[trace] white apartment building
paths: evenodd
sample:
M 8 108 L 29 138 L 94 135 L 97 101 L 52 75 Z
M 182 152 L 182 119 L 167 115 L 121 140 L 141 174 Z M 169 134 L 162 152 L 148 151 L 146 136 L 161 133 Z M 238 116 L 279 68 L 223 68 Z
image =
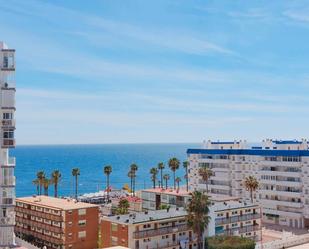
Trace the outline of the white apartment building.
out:
M 9 157 L 9 148 L 15 147 L 14 131 L 15 129 L 15 117 L 14 119 L 15 107 L 15 53 L 15 49 L 9 49 L 5 43 L 0 42 L 0 93 L 1 121 L 0 150 L 0 249 L 6 249 L 15 247 L 15 238 L 14 234 L 15 216 L 14 210 L 15 200 L 15 179 L 14 174 L 15 158 Z
M 200 167 L 205 166 L 209 167 L 213 172 L 213 174 L 208 181 L 210 193 L 229 195 L 239 197 L 245 201 L 250 199 L 250 193 L 245 189 L 244 180 L 246 177 L 251 175 L 257 178 L 260 184 L 259 188 L 254 195 L 254 200 L 262 206 L 263 217 L 263 221 L 283 225 L 300 228 L 309 227 L 309 157 L 308 142 L 304 139 L 300 141 L 293 140 L 289 141 L 275 140 L 267 139 L 257 146 L 251 146 L 245 141 L 221 142 L 205 142 L 202 149 L 188 149 L 189 173 L 189 184 L 190 190 L 201 190 L 206 188 L 205 183 L 199 175 L 198 171 Z

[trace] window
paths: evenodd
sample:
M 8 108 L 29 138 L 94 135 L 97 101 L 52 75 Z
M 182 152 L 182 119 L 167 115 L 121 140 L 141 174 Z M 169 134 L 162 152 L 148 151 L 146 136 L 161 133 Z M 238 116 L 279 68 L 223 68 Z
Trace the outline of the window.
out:
M 80 231 L 82 232 L 78 232 L 78 238 L 85 238 L 86 236 L 86 231 Z
M 118 225 L 116 223 L 112 223 L 111 226 L 111 230 L 115 232 L 118 231 Z
M 86 213 L 86 209 L 79 209 L 78 211 L 78 215 L 85 215 Z
M 86 220 L 79 220 L 78 223 L 79 226 L 85 226 L 86 224 Z
M 114 246 L 118 245 L 118 238 L 113 236 L 111 236 L 111 242 L 112 246 Z

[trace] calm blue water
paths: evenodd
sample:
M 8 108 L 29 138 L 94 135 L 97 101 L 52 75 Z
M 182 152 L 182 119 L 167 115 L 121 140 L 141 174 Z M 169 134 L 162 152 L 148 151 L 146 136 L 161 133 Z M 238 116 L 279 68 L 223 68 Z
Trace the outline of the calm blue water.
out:
M 111 176 L 111 187 L 120 188 L 126 183 L 130 183 L 127 173 L 131 163 L 135 162 L 139 167 L 137 174 L 137 188 L 152 187 L 149 172 L 150 168 L 155 166 L 162 161 L 166 163 L 170 157 L 176 157 L 182 161 L 186 159 L 186 149 L 200 147 L 199 144 L 120 144 L 117 145 L 70 145 L 36 146 L 17 146 L 17 148 L 11 151 L 11 156 L 16 156 L 16 168 L 15 172 L 16 178 L 16 195 L 19 197 L 35 194 L 36 190 L 35 186 L 32 184 L 32 180 L 36 178 L 36 171 L 43 170 L 49 176 L 54 169 L 59 169 L 62 174 L 62 179 L 59 188 L 59 195 L 72 195 L 74 190 L 73 187 L 73 179 L 71 175 L 71 169 L 75 167 L 80 168 L 81 172 L 79 179 L 79 193 L 93 192 L 98 190 L 102 190 L 105 186 L 105 176 L 103 173 L 103 166 L 108 164 L 112 165 L 113 169 Z M 176 175 L 183 177 L 184 172 L 181 166 Z M 53 188 L 51 185 L 49 193 L 53 195 Z M 165 172 L 172 174 L 166 165 L 166 167 Z

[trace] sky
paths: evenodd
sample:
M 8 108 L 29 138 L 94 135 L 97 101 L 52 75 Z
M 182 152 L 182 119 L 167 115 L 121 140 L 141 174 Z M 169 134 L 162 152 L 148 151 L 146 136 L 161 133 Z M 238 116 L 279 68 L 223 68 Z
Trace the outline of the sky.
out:
M 71 144 L 199 142 L 205 139 L 220 140 L 246 139 L 250 141 L 260 141 L 266 138 L 291 139 L 308 138 L 309 104 L 309 1 L 223 0 L 218 1 L 162 0 L 151 1 L 137 0 L 108 0 L 94 1 L 70 0 L 64 1 L 0 0 L 0 39 L 16 50 L 17 111 L 16 115 L 17 123 L 16 138 L 18 144 Z

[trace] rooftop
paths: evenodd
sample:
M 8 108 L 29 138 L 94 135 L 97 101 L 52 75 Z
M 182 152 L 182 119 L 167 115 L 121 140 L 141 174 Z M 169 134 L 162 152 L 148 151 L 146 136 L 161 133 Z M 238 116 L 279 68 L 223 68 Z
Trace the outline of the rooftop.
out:
M 153 188 L 150 189 L 144 189 L 140 191 L 144 192 L 148 192 L 160 194 L 164 194 L 178 196 L 190 197 L 190 191 L 186 191 L 186 189 L 181 187 L 179 191 L 172 189 Z M 241 199 L 238 197 L 233 197 L 228 195 L 218 194 L 212 194 L 213 193 L 209 194 L 209 196 L 210 199 L 215 202 L 221 202 L 233 200 L 235 201 Z
M 63 210 L 68 210 L 86 208 L 98 207 L 97 205 L 81 202 L 77 202 L 73 199 L 69 199 L 57 198 L 46 196 L 31 196 L 33 197 L 28 197 L 16 198 L 16 202 L 17 201 L 38 206 L 46 207 L 51 208 Z
M 165 210 L 160 210 L 141 212 L 130 214 L 114 216 L 107 217 L 103 217 L 103 219 L 108 220 L 112 222 L 126 224 L 132 224 L 143 223 L 151 221 L 174 219 L 180 217 L 186 216 L 187 213 L 185 209 L 181 208 L 177 209 L 173 208 L 168 209 L 170 210 L 163 209 Z
M 212 206 L 211 206 L 210 210 L 211 209 L 214 211 L 221 211 L 226 210 L 237 209 L 247 207 L 245 208 L 254 207 L 259 207 L 259 205 L 258 204 L 254 204 L 250 202 L 232 201 L 228 201 L 226 202 L 219 202 Z
M 180 188 L 179 191 L 175 190 L 171 188 L 166 189 L 158 188 L 152 188 L 148 189 L 144 189 L 140 191 L 145 192 L 149 192 L 156 193 L 160 194 L 159 193 L 172 195 L 179 196 L 190 196 L 190 192 L 189 192 L 184 189 Z

